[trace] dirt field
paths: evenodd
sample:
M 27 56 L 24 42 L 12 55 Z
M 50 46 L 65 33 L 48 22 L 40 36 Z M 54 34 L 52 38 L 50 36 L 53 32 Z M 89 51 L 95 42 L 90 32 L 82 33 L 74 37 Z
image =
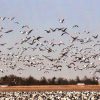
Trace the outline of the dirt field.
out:
M 41 86 L 35 85 L 37 86 L 4 86 L 6 87 L 2 86 L 0 87 L 0 91 L 53 91 L 51 90 L 55 91 L 57 90 L 68 91 L 87 91 L 85 90 L 94 91 L 100 91 L 100 85 L 84 85 L 80 86 L 76 85 L 39 85 Z

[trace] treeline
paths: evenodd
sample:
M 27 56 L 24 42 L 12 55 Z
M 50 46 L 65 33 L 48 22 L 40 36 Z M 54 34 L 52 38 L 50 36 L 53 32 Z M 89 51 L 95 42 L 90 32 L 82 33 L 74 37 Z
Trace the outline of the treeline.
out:
M 77 75 L 76 79 L 69 79 L 69 80 L 62 78 L 58 78 L 54 77 L 51 79 L 47 79 L 44 77 L 43 77 L 39 80 L 35 79 L 34 77 L 30 76 L 27 78 L 20 77 L 13 75 L 8 75 L 10 76 L 5 76 L 0 78 L 0 84 L 3 85 L 7 85 L 11 86 L 18 85 L 74 85 L 78 83 L 83 83 L 87 85 L 91 84 L 92 85 L 97 85 L 98 84 L 98 80 L 97 82 L 93 76 L 93 78 L 89 78 L 85 76 L 83 79 L 80 79 Z

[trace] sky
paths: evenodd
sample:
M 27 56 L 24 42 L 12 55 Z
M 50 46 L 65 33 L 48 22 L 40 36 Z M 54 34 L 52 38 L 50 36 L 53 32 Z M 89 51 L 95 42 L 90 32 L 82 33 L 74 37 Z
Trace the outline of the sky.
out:
M 100 5 L 100 0 L 0 0 L 0 16 L 5 17 L 15 17 L 17 21 L 18 21 L 23 24 L 28 25 L 40 33 L 42 31 L 51 27 L 67 26 L 70 27 L 77 24 L 77 25 L 81 26 L 80 29 L 84 30 L 88 30 L 94 33 L 99 33 L 100 31 L 100 14 L 99 12 L 100 8 L 99 3 Z M 88 72 L 89 71 L 78 71 L 76 72 L 70 69 L 65 68 L 60 72 L 50 72 L 49 74 L 45 74 L 36 70 L 37 69 L 31 68 L 26 70 L 25 69 L 24 74 L 21 75 L 26 77 L 32 75 L 36 78 L 41 78 L 39 77 L 44 76 L 48 78 L 51 77 L 55 76 L 57 77 L 74 78 L 77 76 L 83 77 L 82 76 L 86 75 L 90 76 Z M 60 24 L 58 20 L 64 18 L 65 20 L 63 24 Z M 12 34 L 11 36 L 9 41 L 12 43 L 13 38 L 16 39 Z M 7 74 L 16 74 L 17 76 L 17 72 L 15 71 L 11 71 Z M 10 26 L 7 22 L 7 27 L 11 27 Z M 7 38 L 5 38 L 5 41 L 9 39 Z M 16 37 L 17 33 L 15 33 L 15 35 Z M 0 73 L 2 74 L 0 75 L 6 75 L 4 74 Z M 48 37 L 47 37 L 48 39 L 50 38 Z M 66 39 L 64 38 L 63 38 L 64 40 Z
M 61 0 L 29 0 L 30 1 L 22 0 L 16 0 L 12 1 L 6 0 L 0 0 L 0 4 L 1 8 L 0 11 L 2 16 L 14 16 L 23 22 L 27 23 L 31 23 L 29 24 L 37 26 L 47 27 L 57 22 L 58 18 L 64 18 L 66 19 L 66 23 L 73 25 L 74 24 L 78 24 L 84 27 L 86 27 L 92 30 L 98 30 L 99 26 L 99 23 L 98 23 L 100 19 L 99 8 L 99 0 L 93 1 L 95 0 L 82 0 L 78 1 L 66 0 L 61 1 Z

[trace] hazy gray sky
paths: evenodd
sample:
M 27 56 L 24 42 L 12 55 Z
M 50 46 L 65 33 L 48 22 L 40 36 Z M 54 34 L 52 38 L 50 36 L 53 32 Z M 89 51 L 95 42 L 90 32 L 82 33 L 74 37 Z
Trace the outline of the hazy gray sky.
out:
M 22 24 L 28 25 L 34 29 L 35 30 L 39 32 L 39 35 L 45 29 L 50 29 L 48 28 L 53 27 L 66 26 L 71 27 L 76 24 L 80 26 L 80 30 L 88 30 L 91 32 L 96 33 L 100 32 L 100 8 L 99 3 L 100 5 L 100 0 L 0 0 L 0 16 L 5 17 L 16 17 L 16 21 L 18 21 Z M 39 78 L 43 76 L 50 77 L 54 76 L 58 77 L 73 78 L 76 76 L 80 76 L 89 75 L 88 71 L 78 71 L 76 72 L 71 69 L 63 68 L 61 72 L 50 72 L 49 74 L 45 74 L 42 72 L 35 70 L 37 69 L 31 68 L 27 68 L 21 76 L 27 76 L 32 75 L 37 78 Z M 58 19 L 62 19 L 63 17 L 65 20 L 63 25 L 60 24 L 58 20 Z M 9 41 L 12 43 L 11 41 L 17 38 L 12 35 L 8 37 L 11 39 Z M 9 73 L 18 75 L 16 71 L 12 71 L 12 69 Z M 11 24 L 6 24 L 10 26 L 6 26 L 6 27 L 10 27 Z M 17 32 L 13 34 L 15 34 L 15 36 L 17 36 Z M 7 39 L 9 38 L 5 38 L 5 41 L 9 40 Z M 0 73 L 2 74 L 0 75 L 6 75 L 4 74 Z M 67 38 L 63 38 L 64 40 Z

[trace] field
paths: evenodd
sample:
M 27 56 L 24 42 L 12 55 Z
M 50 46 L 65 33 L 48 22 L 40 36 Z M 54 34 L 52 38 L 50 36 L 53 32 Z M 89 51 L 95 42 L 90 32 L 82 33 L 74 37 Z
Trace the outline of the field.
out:
M 86 90 L 91 91 L 100 91 L 100 85 L 39 85 L 41 86 L 37 85 L 33 85 L 35 86 L 0 86 L 0 91 L 55 91 L 59 90 L 64 91 L 88 91 Z

